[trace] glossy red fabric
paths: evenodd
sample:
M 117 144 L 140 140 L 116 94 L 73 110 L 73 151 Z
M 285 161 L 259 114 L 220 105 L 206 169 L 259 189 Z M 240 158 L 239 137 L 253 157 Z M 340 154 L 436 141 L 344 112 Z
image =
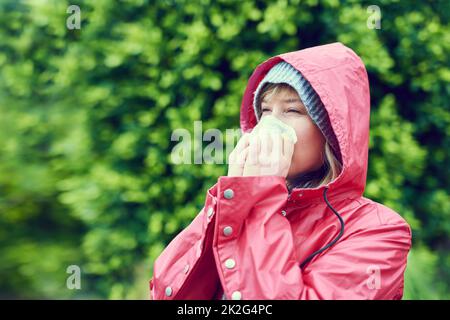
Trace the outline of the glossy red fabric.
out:
M 189 225 L 171 241 L 155 262 L 150 287 L 153 299 L 220 299 L 223 289 L 227 299 L 400 299 L 403 294 L 404 273 L 411 244 L 411 230 L 405 220 L 396 212 L 363 196 L 367 173 L 370 105 L 370 97 L 367 73 L 362 61 L 352 50 L 339 42 L 275 56 L 261 63 L 251 75 L 242 101 L 240 124 L 244 133 L 249 131 L 257 124 L 252 105 L 254 91 L 268 70 L 279 61 L 284 60 L 299 70 L 313 86 L 325 105 L 334 131 L 339 142 L 343 161 L 343 169 L 340 176 L 326 186 L 313 189 L 294 189 L 289 197 L 284 178 L 273 176 L 249 177 L 222 177 L 207 191 L 204 207 Z M 340 231 L 339 221 L 324 201 L 323 190 L 328 187 L 328 200 L 345 221 L 345 232 L 336 244 L 315 257 L 302 269 L 298 266 L 304 259 L 333 240 Z M 234 191 L 230 200 L 223 195 L 227 189 Z M 224 227 L 232 227 L 231 235 L 224 235 Z

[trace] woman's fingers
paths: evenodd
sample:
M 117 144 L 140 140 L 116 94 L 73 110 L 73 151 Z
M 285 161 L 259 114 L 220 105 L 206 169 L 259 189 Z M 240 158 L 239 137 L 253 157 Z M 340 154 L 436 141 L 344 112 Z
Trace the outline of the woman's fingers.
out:
M 250 133 L 244 133 L 238 142 L 235 148 L 236 152 L 236 153 L 240 153 L 243 150 L 248 146 L 249 142 Z
M 286 159 L 291 160 L 293 155 L 294 149 L 294 144 L 288 136 L 287 134 L 283 134 L 283 155 Z
M 271 137 L 267 131 L 263 130 L 261 130 L 259 135 L 260 137 L 261 152 L 260 153 L 267 156 L 270 155 L 272 146 L 271 139 Z
M 282 135 L 276 133 L 270 134 L 267 132 L 258 132 L 258 134 L 253 135 L 249 138 L 248 153 L 246 154 L 246 159 L 242 175 L 245 176 L 273 175 L 282 176 L 286 177 L 289 170 L 294 150 L 294 145 L 288 136 L 284 134 Z
M 240 167 L 241 168 L 243 168 L 245 164 L 248 157 L 249 149 L 249 147 L 247 146 L 241 151 L 237 157 L 237 161 L 236 165 Z
M 233 151 L 229 154 L 228 172 L 228 176 L 242 176 L 243 172 L 243 168 L 245 164 L 248 155 L 249 139 L 250 133 L 245 133 L 240 139 L 237 144 Z
M 247 162 L 251 165 L 256 165 L 258 162 L 258 158 L 261 150 L 260 143 L 260 139 L 258 135 L 253 135 L 249 137 L 249 150 Z
M 240 139 L 235 147 L 229 156 L 229 165 L 233 165 L 237 164 L 237 159 L 238 159 L 241 152 L 247 147 L 248 147 L 249 142 L 249 138 L 250 134 L 249 133 L 245 133 Z
M 234 157 L 233 163 L 230 163 L 228 169 L 228 176 L 243 176 L 244 166 L 245 168 L 246 162 L 248 157 L 249 147 L 247 147 L 239 153 L 236 157 Z
M 290 164 L 294 150 L 294 145 L 286 134 L 281 135 L 274 133 L 270 134 L 266 131 L 262 131 L 252 135 L 248 133 L 244 134 L 241 138 L 233 151 L 230 155 L 230 162 L 228 176 L 254 176 L 263 174 L 270 175 L 274 174 L 279 175 L 284 175 L 285 171 L 289 169 Z
M 258 161 L 259 165 L 264 166 L 266 166 L 270 164 L 270 153 L 271 143 L 269 134 L 263 130 L 261 130 L 258 135 L 259 137 L 260 151 L 258 157 Z
M 272 137 L 272 146 L 271 157 L 277 162 L 279 162 L 280 161 L 282 156 L 283 156 L 283 148 L 284 144 L 283 137 L 281 134 L 273 134 Z

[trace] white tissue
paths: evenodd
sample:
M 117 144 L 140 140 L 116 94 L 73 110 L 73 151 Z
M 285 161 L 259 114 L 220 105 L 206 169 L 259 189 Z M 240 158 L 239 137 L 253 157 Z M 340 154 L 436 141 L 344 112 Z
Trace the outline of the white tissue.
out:
M 262 117 L 258 124 L 252 129 L 251 135 L 257 134 L 263 130 L 269 133 L 275 133 L 279 132 L 281 134 L 286 133 L 294 145 L 297 141 L 297 137 L 294 129 L 290 126 L 286 124 L 274 116 L 270 115 Z

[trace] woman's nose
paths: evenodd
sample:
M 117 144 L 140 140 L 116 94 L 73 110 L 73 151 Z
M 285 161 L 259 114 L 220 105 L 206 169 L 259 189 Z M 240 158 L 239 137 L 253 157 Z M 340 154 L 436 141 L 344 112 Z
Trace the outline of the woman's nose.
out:
M 282 116 L 283 113 L 281 109 L 279 108 L 274 107 L 271 113 L 271 115 L 277 118 L 279 119 L 277 120 L 281 120 Z
M 283 119 L 283 111 L 279 108 L 274 108 L 272 111 L 271 115 L 278 119 L 279 120 L 283 122 L 284 122 Z

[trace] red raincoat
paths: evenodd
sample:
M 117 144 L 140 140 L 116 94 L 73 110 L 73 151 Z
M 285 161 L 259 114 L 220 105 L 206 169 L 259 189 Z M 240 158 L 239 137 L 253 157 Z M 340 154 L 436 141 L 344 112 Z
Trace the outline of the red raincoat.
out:
M 403 293 L 404 273 L 411 244 L 411 229 L 401 216 L 389 208 L 364 197 L 368 160 L 370 101 L 368 78 L 363 62 L 352 50 L 338 42 L 272 57 L 258 66 L 250 78 L 242 100 L 240 125 L 243 132 L 251 131 L 256 123 L 252 102 L 255 89 L 271 67 L 283 59 L 301 72 L 314 88 L 325 105 L 342 154 L 343 169 L 338 177 L 327 185 L 313 189 L 294 189 L 289 196 L 284 178 L 275 176 L 245 177 L 219 177 L 218 182 L 208 190 L 204 207 L 188 227 L 178 234 L 155 261 L 150 287 L 153 299 L 220 299 L 224 293 L 226 299 L 401 299 Z M 336 239 L 343 225 L 325 201 L 323 188 L 327 188 L 327 200 L 339 214 L 345 224 L 343 235 L 338 241 L 300 266 L 310 255 Z

